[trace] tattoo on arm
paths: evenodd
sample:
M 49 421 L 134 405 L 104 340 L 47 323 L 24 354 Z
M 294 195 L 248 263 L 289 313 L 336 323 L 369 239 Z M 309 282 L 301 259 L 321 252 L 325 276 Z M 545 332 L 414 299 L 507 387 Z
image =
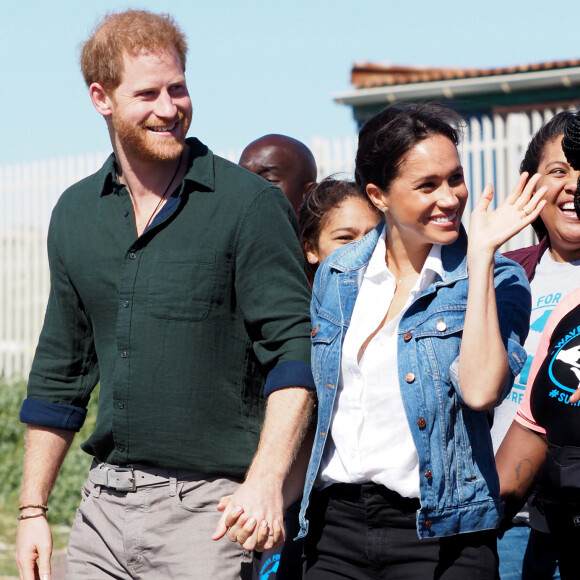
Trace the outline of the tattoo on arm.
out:
M 520 461 L 515 468 L 515 477 L 518 484 L 518 489 L 526 491 L 530 486 L 533 481 L 534 477 L 534 472 L 533 465 L 531 459 L 525 458 Z

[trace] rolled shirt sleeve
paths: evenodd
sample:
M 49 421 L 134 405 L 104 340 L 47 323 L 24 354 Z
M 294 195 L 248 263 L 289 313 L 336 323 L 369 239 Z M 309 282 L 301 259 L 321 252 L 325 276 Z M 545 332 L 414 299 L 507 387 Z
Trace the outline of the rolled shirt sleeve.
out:
M 296 218 L 288 201 L 278 188 L 268 187 L 261 192 L 248 207 L 240 225 L 236 258 L 236 292 L 255 354 L 268 373 L 263 394 L 268 395 L 275 390 L 295 386 L 315 389 L 310 366 L 310 289 L 305 273 L 303 256 L 296 234 Z
M 59 237 L 65 231 L 66 213 L 61 204 L 57 204 L 51 220 L 48 237 L 48 254 L 51 276 L 51 288 L 44 323 L 29 378 L 27 396 L 21 408 L 20 418 L 22 422 L 54 428 L 78 431 L 84 422 L 89 396 L 99 380 L 99 371 L 94 346 L 91 326 L 85 314 L 83 305 L 68 277 L 59 251 L 63 246 Z

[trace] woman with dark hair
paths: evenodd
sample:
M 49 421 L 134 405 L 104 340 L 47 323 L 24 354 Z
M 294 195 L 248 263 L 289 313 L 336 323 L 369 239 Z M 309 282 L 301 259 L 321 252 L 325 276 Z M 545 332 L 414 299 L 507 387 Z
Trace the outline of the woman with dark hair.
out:
M 550 314 L 562 298 L 580 285 L 580 222 L 574 210 L 574 195 L 580 173 L 571 166 L 562 148 L 562 140 L 566 126 L 574 119 L 574 113 L 566 111 L 556 115 L 542 126 L 530 141 L 520 168 L 521 172 L 529 175 L 537 173 L 542 175 L 536 187 L 546 186 L 545 205 L 541 213 L 532 224 L 539 240 L 539 244 L 506 253 L 507 257 L 524 266 L 530 283 L 532 298 L 532 310 L 530 322 L 530 331 L 524 345 L 527 355 L 526 363 L 505 400 L 495 411 L 492 432 L 494 449 L 498 449 L 510 426 L 525 393 L 531 366 L 543 331 Z M 532 501 L 518 513 L 498 544 L 501 578 L 558 578 L 556 567 L 556 549 L 544 518 L 534 506 Z
M 529 373 L 528 386 L 513 422 L 501 444 L 496 457 L 502 496 L 506 498 L 509 513 L 511 505 L 522 504 L 536 479 L 537 485 L 535 502 L 545 516 L 558 560 L 561 577 L 566 580 L 578 578 L 577 549 L 580 538 L 580 345 L 578 330 L 580 326 L 580 285 L 560 300 L 546 323 Z M 569 169 L 568 182 L 573 182 L 568 191 L 574 196 L 566 202 L 566 207 L 572 206 L 580 221 L 580 116 L 568 114 L 562 133 L 555 138 Z M 524 559 L 524 577 L 545 578 L 549 576 L 537 574 L 533 576 L 526 571 Z M 527 556 L 533 539 L 532 531 Z M 548 233 L 551 228 L 546 221 Z
M 335 250 L 348 243 L 359 240 L 379 223 L 381 214 L 372 203 L 364 191 L 359 188 L 355 182 L 339 180 L 329 176 L 322 181 L 305 196 L 300 209 L 299 218 L 299 232 L 301 244 L 307 261 L 309 278 L 312 280 L 318 265 Z
M 457 118 L 451 111 L 434 105 L 391 106 L 369 120 L 360 131 L 355 173 L 357 184 L 384 215 L 383 223 L 365 237 L 334 252 L 319 268 L 314 281 L 312 311 L 313 371 L 318 393 L 318 423 L 304 490 L 301 512 L 301 535 L 305 537 L 305 578 L 321 580 L 333 578 L 469 578 L 475 572 L 482 578 L 497 578 L 496 531 L 502 511 L 486 412 L 505 395 L 526 358 L 521 345 L 527 333 L 530 308 L 529 288 L 522 269 L 495 252 L 504 242 L 538 217 L 545 188 L 534 191 L 538 177 L 522 176 L 504 204 L 488 214 L 494 188 L 487 186 L 471 217 L 469 245 L 460 221 L 468 195 L 458 154 Z

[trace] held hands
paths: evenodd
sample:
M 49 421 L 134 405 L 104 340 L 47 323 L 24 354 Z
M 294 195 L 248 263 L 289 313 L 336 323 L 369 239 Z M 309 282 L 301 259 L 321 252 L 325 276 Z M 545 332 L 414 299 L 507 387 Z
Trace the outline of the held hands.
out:
M 494 196 L 494 190 L 491 184 L 487 184 L 470 218 L 468 253 L 487 253 L 491 256 L 501 246 L 511 238 L 533 222 L 540 214 L 546 202 L 542 198 L 548 189 L 544 186 L 533 192 L 542 175 L 536 174 L 527 181 L 528 175 L 525 171 L 520 176 L 514 188 L 501 205 L 491 212 L 487 211 Z
M 262 508 L 262 505 L 277 505 L 276 494 L 264 489 L 252 488 L 246 481 L 232 496 L 225 496 L 220 499 L 217 509 L 223 512 L 212 538 L 217 541 L 227 534 L 230 541 L 240 543 L 244 549 L 249 550 L 264 551 L 281 545 L 284 541 L 282 497 L 280 493 L 279 502 L 279 509 L 270 510 Z M 271 504 L 266 503 L 268 499 L 272 500 Z

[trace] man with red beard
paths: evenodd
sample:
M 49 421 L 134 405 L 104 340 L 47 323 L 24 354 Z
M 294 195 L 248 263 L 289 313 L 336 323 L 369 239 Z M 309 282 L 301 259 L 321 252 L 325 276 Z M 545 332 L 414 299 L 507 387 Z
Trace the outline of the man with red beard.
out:
M 106 121 L 114 152 L 98 172 L 65 190 L 53 212 L 48 242 L 52 284 L 46 316 L 20 417 L 28 426 L 16 556 L 23 580 L 50 579 L 51 532 L 46 517 L 51 489 L 74 436 L 84 422 L 88 401 L 97 383 L 100 387 L 96 428 L 82 448 L 94 458 L 70 536 L 66 578 L 207 578 L 226 580 L 251 577 L 251 549 L 268 549 L 284 540 L 282 485 L 302 440 L 312 407 L 310 359 L 309 291 L 297 238 L 295 214 L 280 189 L 212 154 L 199 140 L 186 137 L 193 113 L 184 75 L 186 40 L 170 16 L 134 10 L 105 16 L 82 49 L 81 66 L 93 105 Z M 226 530 L 225 518 L 233 509 L 249 527 L 258 522 L 255 533 L 240 547 L 237 524 Z M 219 524 L 216 508 L 220 496 L 232 495 Z M 211 540 L 227 533 L 232 542 Z

